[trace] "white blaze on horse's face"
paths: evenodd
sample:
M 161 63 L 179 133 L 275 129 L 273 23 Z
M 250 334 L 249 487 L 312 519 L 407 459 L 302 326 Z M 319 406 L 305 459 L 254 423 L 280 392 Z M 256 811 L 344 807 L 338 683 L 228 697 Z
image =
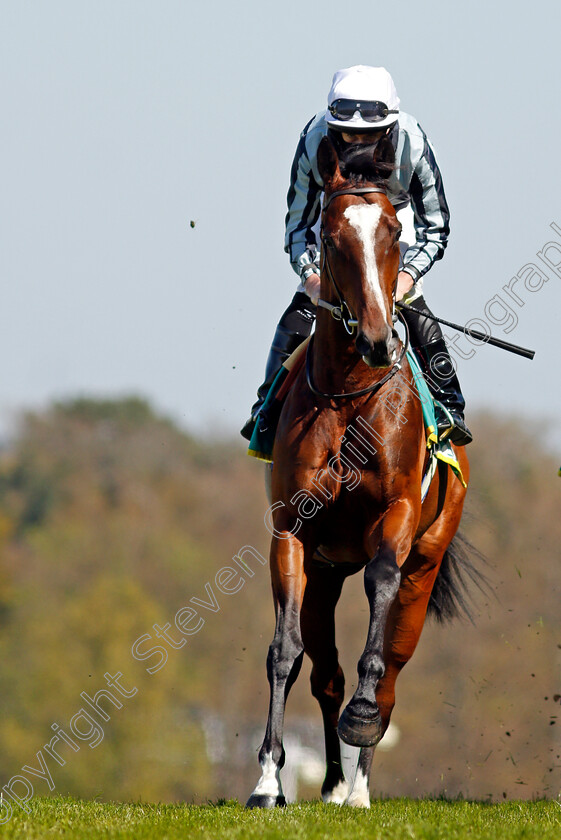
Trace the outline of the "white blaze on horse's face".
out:
M 346 208 L 343 214 L 358 235 L 363 247 L 364 263 L 367 283 L 374 294 L 376 300 L 382 312 L 385 312 L 385 305 L 380 283 L 375 253 L 375 243 L 376 232 L 382 213 L 382 208 L 377 204 L 355 204 Z

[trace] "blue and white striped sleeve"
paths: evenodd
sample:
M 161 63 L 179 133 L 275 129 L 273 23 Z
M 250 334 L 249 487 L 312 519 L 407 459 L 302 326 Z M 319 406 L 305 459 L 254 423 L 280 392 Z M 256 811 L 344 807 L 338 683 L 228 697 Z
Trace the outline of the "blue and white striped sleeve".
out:
M 414 223 L 416 234 L 416 242 L 405 252 L 403 269 L 410 273 L 415 281 L 428 272 L 435 262 L 443 257 L 449 234 L 449 210 L 445 195 L 440 172 L 433 149 L 425 134 L 421 131 L 422 152 L 414 169 L 409 189 L 414 216 Z
M 313 120 L 311 120 L 302 132 L 292 165 L 290 185 L 287 196 L 288 211 L 285 220 L 285 251 L 289 254 L 291 265 L 299 277 L 302 269 L 319 258 L 316 235 L 313 229 L 319 217 L 323 187 L 318 184 L 314 176 L 307 148 L 307 132 Z

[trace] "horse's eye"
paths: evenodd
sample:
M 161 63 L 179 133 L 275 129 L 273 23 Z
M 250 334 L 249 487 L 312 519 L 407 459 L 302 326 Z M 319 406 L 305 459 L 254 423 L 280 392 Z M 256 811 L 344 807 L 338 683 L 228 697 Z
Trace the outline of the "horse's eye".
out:
M 330 235 L 324 235 L 323 237 L 323 241 L 326 246 L 331 249 L 335 247 L 334 241 Z
M 399 227 L 395 234 L 395 239 L 398 240 L 400 239 L 402 231 L 402 227 Z

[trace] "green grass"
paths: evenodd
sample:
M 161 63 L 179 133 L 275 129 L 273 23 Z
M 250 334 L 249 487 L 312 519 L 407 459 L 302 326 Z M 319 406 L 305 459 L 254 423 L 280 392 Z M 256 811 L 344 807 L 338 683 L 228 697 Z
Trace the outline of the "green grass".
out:
M 201 806 L 187 805 L 109 804 L 60 797 L 52 799 L 35 799 L 30 804 L 30 815 L 17 808 L 9 821 L 0 827 L 0 837 L 33 839 L 38 838 L 144 838 L 193 838 L 197 840 L 264 838 L 286 838 L 352 840 L 371 837 L 380 840 L 507 840 L 514 838 L 559 839 L 561 835 L 561 806 L 554 801 L 487 803 L 463 801 L 421 800 L 402 799 L 375 801 L 369 811 L 312 802 L 295 805 L 273 811 L 247 811 L 236 801 Z

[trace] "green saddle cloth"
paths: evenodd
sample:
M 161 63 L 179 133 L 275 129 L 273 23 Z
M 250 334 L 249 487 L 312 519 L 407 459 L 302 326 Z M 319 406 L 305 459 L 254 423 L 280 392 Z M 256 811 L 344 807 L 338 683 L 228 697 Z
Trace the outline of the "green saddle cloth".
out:
M 431 442 L 438 443 L 438 438 L 437 425 L 435 409 L 435 402 L 416 358 L 412 352 L 408 350 L 406 355 L 411 369 L 422 407 L 424 424 L 427 438 L 427 447 Z
M 439 440 L 436 416 L 436 402 L 429 390 L 427 383 L 416 358 L 411 351 L 407 351 L 407 357 L 422 406 L 424 423 L 426 432 L 426 444 L 429 451 L 429 459 L 426 471 L 422 481 L 421 490 L 421 497 L 423 501 L 436 471 L 439 460 L 449 465 L 462 484 L 467 488 L 455 451 L 448 440 Z M 442 404 L 438 403 L 442 410 L 447 413 Z
M 280 370 L 273 382 L 261 409 L 250 440 L 247 454 L 268 463 L 272 462 L 272 455 L 277 427 L 283 402 L 277 399 L 277 395 L 289 372 L 285 367 L 281 366 Z M 267 422 L 262 422 L 265 417 Z

